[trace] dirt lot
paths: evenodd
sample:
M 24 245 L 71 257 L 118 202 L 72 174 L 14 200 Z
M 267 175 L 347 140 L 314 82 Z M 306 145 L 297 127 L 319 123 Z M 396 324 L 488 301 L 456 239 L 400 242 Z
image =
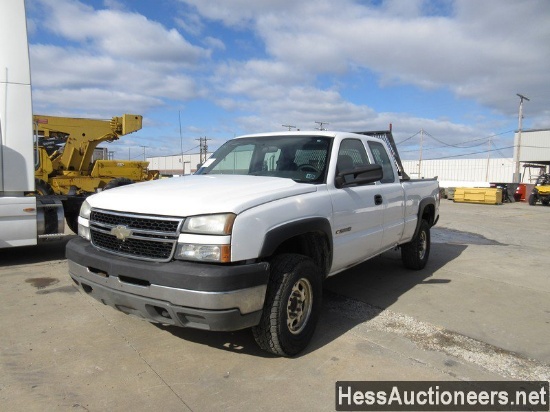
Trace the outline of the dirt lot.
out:
M 312 343 L 306 352 L 294 359 L 275 358 L 258 350 L 249 331 L 214 333 L 159 326 L 119 313 L 78 293 L 68 275 L 63 242 L 0 251 L 0 327 L 0 409 L 12 411 L 89 410 L 95 411 L 160 410 L 166 411 L 261 410 L 335 410 L 335 382 L 341 380 L 550 380 L 550 258 L 548 251 L 550 208 L 517 203 L 498 206 L 458 204 L 443 200 L 440 223 L 432 230 L 432 249 L 429 265 L 418 273 L 403 269 L 398 252 L 392 251 L 326 281 L 322 316 Z

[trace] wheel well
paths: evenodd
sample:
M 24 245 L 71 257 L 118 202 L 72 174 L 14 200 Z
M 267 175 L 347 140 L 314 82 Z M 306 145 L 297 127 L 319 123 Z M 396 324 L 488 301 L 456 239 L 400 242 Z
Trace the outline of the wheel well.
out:
M 431 227 L 434 223 L 435 211 L 435 206 L 432 204 L 427 204 L 422 211 L 422 214 L 421 218 L 422 220 L 426 220 L 429 224 Z
M 272 256 L 279 255 L 285 253 L 292 253 L 306 256 L 312 259 L 316 266 L 322 269 L 324 279 L 328 273 L 332 260 L 332 256 L 326 234 L 322 232 L 309 232 L 307 233 L 300 234 L 285 240 L 276 248 Z

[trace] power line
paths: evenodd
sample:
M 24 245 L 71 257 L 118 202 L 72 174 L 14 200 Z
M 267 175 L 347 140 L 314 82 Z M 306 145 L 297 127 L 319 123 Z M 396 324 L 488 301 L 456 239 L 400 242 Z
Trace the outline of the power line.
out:
M 418 131 L 418 132 L 409 137 L 402 141 L 395 144 L 397 145 L 401 144 L 411 139 L 421 133 L 421 131 Z
M 424 134 L 430 137 L 434 140 L 444 145 L 445 146 L 457 148 L 471 148 L 479 146 L 485 144 L 487 139 L 491 139 L 497 136 L 513 132 L 513 130 L 504 131 L 499 133 L 497 133 L 487 136 L 464 141 L 460 143 L 454 144 L 448 143 L 434 136 L 425 130 L 422 130 Z M 396 144 L 401 144 L 409 140 L 417 135 L 421 133 L 421 130 L 413 135 L 406 139 Z M 474 145 L 466 146 L 460 146 L 470 143 L 476 142 L 483 140 L 483 142 Z
M 477 154 L 482 154 L 486 153 L 490 151 L 497 151 L 505 149 L 513 148 L 515 146 L 511 145 L 513 146 L 509 146 L 490 150 L 479 151 L 477 152 L 473 152 L 461 154 L 456 155 L 446 156 L 436 158 L 424 159 L 427 160 L 438 160 L 452 158 L 465 156 Z
M 485 141 L 482 142 L 478 144 L 470 146 L 459 146 L 464 143 L 455 144 L 447 143 L 435 137 L 429 133 L 425 131 L 424 133 L 428 136 L 432 138 L 434 140 L 444 145 L 445 146 L 459 148 L 468 148 L 480 146 L 485 144 Z M 471 142 L 480 140 L 484 140 L 487 138 L 482 138 L 474 140 L 468 142 Z

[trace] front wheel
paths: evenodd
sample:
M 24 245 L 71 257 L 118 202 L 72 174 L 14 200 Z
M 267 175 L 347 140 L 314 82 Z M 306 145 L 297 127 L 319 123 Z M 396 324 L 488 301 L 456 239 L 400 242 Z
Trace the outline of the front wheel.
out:
M 536 204 L 537 200 L 535 194 L 530 194 L 530 197 L 529 195 L 528 201 L 529 205 L 534 206 Z
M 293 356 L 302 351 L 309 343 L 315 330 L 321 307 L 322 285 L 322 274 L 312 260 L 304 256 L 295 254 L 284 254 L 275 257 L 271 262 L 271 272 L 262 316 L 259 324 L 252 329 L 254 337 L 258 345 L 265 351 L 282 356 Z
M 404 266 L 409 269 L 418 270 L 423 269 L 426 265 L 429 257 L 431 240 L 430 239 L 430 226 L 426 220 L 422 220 L 419 230 L 415 237 L 409 242 L 401 246 L 401 253 Z

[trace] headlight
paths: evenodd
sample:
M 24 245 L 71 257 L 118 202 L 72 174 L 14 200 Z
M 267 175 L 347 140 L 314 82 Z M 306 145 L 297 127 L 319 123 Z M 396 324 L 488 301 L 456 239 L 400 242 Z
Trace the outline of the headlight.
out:
M 80 210 L 79 216 L 84 218 L 85 219 L 89 219 L 90 217 L 91 211 L 91 207 L 89 203 L 85 200 L 82 204 Z
M 230 245 L 218 245 L 192 244 L 185 243 L 183 244 L 179 244 L 175 256 L 176 259 L 208 262 L 216 262 L 223 263 L 230 262 L 231 256 Z
M 176 252 L 174 257 L 177 259 L 197 261 L 226 263 L 231 261 L 231 234 L 236 215 L 231 213 L 223 214 L 203 215 L 188 217 L 185 221 L 182 227 Z
M 183 233 L 205 234 L 216 235 L 230 235 L 236 215 L 231 213 L 227 214 L 203 215 L 190 217 L 186 219 L 182 229 Z
M 89 225 L 89 220 L 91 212 L 91 207 L 87 201 L 84 201 L 82 205 L 79 213 L 78 224 L 78 235 L 86 239 L 87 240 L 91 240 Z

